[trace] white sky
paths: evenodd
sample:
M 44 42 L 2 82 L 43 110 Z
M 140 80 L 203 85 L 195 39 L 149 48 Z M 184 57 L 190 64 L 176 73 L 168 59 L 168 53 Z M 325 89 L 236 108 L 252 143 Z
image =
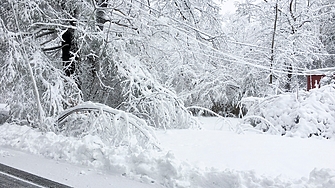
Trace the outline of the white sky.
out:
M 236 11 L 236 7 L 234 5 L 235 2 L 241 2 L 244 0 L 223 0 L 221 3 L 221 0 L 213 0 L 219 4 L 223 5 L 221 6 L 222 10 L 221 9 L 222 14 L 228 13 L 232 13 Z
M 236 11 L 236 8 L 234 4 L 238 2 L 245 2 L 249 0 L 214 0 L 214 2 L 215 2 L 222 5 L 221 8 L 222 9 L 221 12 L 223 14 L 228 13 L 232 13 Z M 256 3 L 258 3 L 262 0 L 256 0 Z

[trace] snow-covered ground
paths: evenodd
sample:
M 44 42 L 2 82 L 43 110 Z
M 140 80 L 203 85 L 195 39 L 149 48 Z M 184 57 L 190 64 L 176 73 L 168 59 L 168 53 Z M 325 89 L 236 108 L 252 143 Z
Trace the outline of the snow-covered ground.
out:
M 322 187 L 331 188 L 335 187 L 335 140 L 308 138 L 284 137 L 273 135 L 265 135 L 253 133 L 239 134 L 229 131 L 229 122 L 232 127 L 237 123 L 238 119 L 219 120 L 215 118 L 199 118 L 203 124 L 203 130 L 178 130 L 156 131 L 157 137 L 161 143 L 162 151 L 137 148 L 114 148 L 107 146 L 95 136 L 89 136 L 82 138 L 70 138 L 52 133 L 41 133 L 24 126 L 5 124 L 0 127 L 0 162 L 75 187 L 223 187 Z
M 280 176 L 284 178 L 300 178 L 303 176 L 307 178 L 314 168 L 330 168 L 335 169 L 335 142 L 329 140 L 312 138 L 308 139 L 285 137 L 261 134 L 235 134 L 229 131 L 229 126 L 222 121 L 215 118 L 202 118 L 202 122 L 206 122 L 203 126 L 204 130 L 169 130 L 165 132 L 161 131 L 157 136 L 161 140 L 163 147 L 172 151 L 177 158 L 196 164 L 203 168 L 208 167 L 214 167 L 222 170 L 231 169 L 242 171 L 253 171 L 257 174 L 271 176 L 275 177 Z M 236 124 L 236 119 L 230 119 L 231 124 Z
M 71 164 L 64 161 L 54 160 L 46 158 L 42 156 L 21 151 L 8 147 L 4 146 L 0 146 L 0 163 L 2 163 L 36 175 L 38 175 L 49 179 L 55 181 L 78 188 L 90 187 L 93 188 L 111 187 L 134 188 L 156 188 L 161 186 L 141 183 L 141 182 L 128 179 L 119 174 L 110 173 L 85 166 Z

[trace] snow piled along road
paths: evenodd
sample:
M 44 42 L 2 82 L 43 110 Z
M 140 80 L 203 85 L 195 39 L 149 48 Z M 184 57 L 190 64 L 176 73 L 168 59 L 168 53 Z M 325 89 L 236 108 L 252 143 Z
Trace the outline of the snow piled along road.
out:
M 178 130 L 156 131 L 157 136 L 161 143 L 163 150 L 161 151 L 144 149 L 134 146 L 130 148 L 122 147 L 115 148 L 105 145 L 98 137 L 89 135 L 82 138 L 73 138 L 51 133 L 42 133 L 25 126 L 19 126 L 11 124 L 0 125 L 0 162 L 31 172 L 74 187 L 193 187 L 301 187 L 335 187 L 335 141 L 315 138 L 306 139 L 257 134 L 253 133 L 243 134 L 236 134 L 229 131 L 226 124 L 216 118 L 201 118 L 204 128 L 203 130 Z M 22 151 L 13 150 L 15 148 Z M 43 156 L 50 159 L 41 158 Z

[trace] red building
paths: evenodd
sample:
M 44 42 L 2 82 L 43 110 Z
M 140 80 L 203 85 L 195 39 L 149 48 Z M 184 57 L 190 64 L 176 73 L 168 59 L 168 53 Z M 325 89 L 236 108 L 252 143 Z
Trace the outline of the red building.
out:
M 335 67 L 331 67 L 331 68 L 318 69 L 306 71 L 304 72 L 307 77 L 307 91 L 314 88 L 319 88 L 321 86 L 320 81 L 326 74 L 328 72 L 333 72 L 335 71 Z
M 316 75 L 307 75 L 307 91 L 309 91 L 311 89 L 315 88 L 319 88 L 321 86 L 320 83 L 321 77 L 322 79 L 325 75 L 324 74 L 320 75 L 314 74 Z

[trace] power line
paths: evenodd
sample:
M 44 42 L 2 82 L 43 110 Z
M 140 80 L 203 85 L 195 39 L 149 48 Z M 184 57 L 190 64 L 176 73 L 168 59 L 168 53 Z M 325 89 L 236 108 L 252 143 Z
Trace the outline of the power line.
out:
M 215 38 L 215 37 L 203 31 L 188 24 L 180 21 L 176 19 L 166 15 L 163 15 L 168 18 L 169 18 L 174 21 L 189 28 L 206 36 L 210 38 Z M 268 47 L 264 47 L 248 43 L 241 42 L 235 41 L 228 39 L 225 40 L 228 42 L 229 42 L 242 45 L 247 46 L 255 47 L 261 49 L 271 50 L 272 49 Z M 308 54 L 325 56 L 335 56 L 335 54 L 330 54 L 311 52 L 295 51 L 293 51 L 297 53 Z M 157 10 L 148 5 L 147 5 L 142 2 L 138 0 L 133 0 L 152 10 L 160 14 L 160 11 Z M 288 52 L 290 51 L 280 49 L 276 49 L 276 50 L 284 52 Z M 137 6 L 134 3 L 127 3 L 130 4 Z M 138 8 L 138 10 L 143 11 L 142 9 Z M 179 29 L 178 27 L 177 29 Z
M 241 57 L 237 55 L 233 55 L 226 53 L 214 48 L 206 43 L 202 41 L 195 39 L 193 35 L 190 39 L 196 42 L 201 44 L 210 49 L 206 52 L 215 53 L 229 58 L 218 57 L 203 53 L 199 52 L 200 51 L 205 51 L 207 50 L 191 47 L 194 49 L 198 50 L 198 52 L 204 55 L 223 60 L 240 64 L 247 65 L 257 68 L 266 70 L 278 73 L 282 73 L 300 75 L 304 75 L 303 71 L 306 71 L 306 69 L 297 67 L 293 67 L 295 70 L 291 70 L 291 65 L 282 65 L 282 67 L 286 67 L 288 69 L 272 69 L 266 66 L 253 63 L 258 60 Z M 182 33 L 179 33 L 187 37 L 190 37 L 190 32 L 184 29 L 175 27 L 173 24 L 169 25 L 161 21 L 156 17 L 153 19 L 153 15 L 149 14 L 141 8 L 136 4 L 132 2 L 126 2 L 127 4 L 132 5 L 138 10 L 142 12 L 150 21 L 155 21 L 166 27 L 171 28 Z M 189 25 L 167 15 L 163 16 L 188 28 L 204 35 L 210 38 L 214 38 L 209 34 L 199 29 Z M 248 46 L 269 50 L 271 48 L 261 47 L 256 45 L 245 43 L 237 42 L 230 40 L 225 40 L 228 42 Z M 137 0 L 134 0 L 142 5 L 159 14 L 161 12 Z M 309 53 L 307 52 L 298 52 L 301 53 Z M 257 61 L 260 62 L 265 62 L 263 61 Z M 321 55 L 326 55 L 325 53 Z M 190 46 L 187 47 L 190 48 Z

